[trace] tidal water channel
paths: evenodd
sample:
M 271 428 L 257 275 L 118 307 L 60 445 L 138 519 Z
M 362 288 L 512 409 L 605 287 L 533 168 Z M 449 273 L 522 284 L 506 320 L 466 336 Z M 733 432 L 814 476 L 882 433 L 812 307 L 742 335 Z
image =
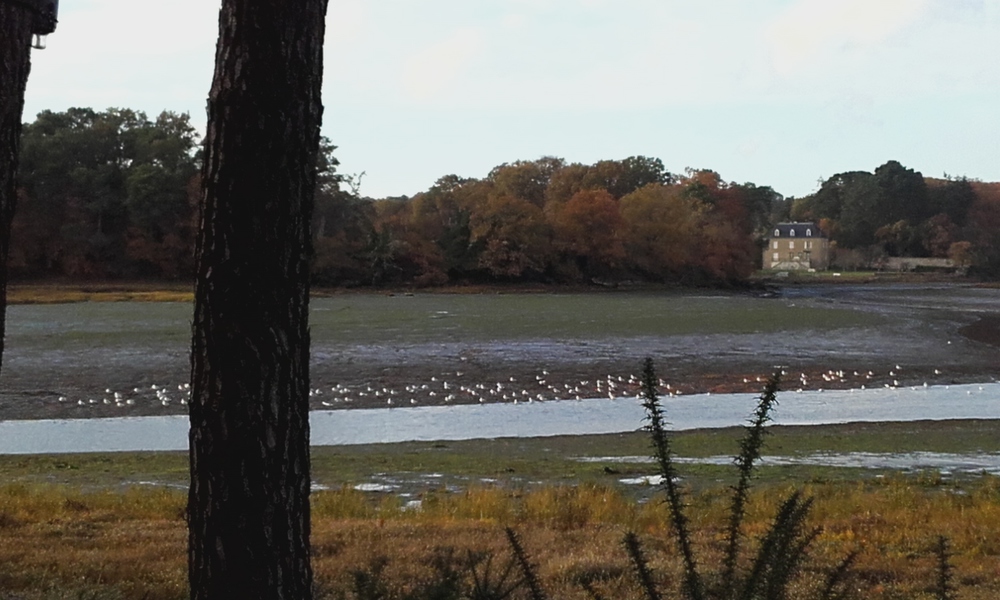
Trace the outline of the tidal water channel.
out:
M 644 426 L 645 413 L 637 398 L 602 398 L 514 404 L 463 405 L 322 411 L 311 412 L 312 444 L 318 446 L 510 437 L 530 437 L 628 432 Z M 1000 382 L 978 384 L 942 386 L 791 392 L 780 393 L 773 423 L 780 425 L 812 425 L 836 423 L 960 419 L 1000 419 Z M 0 422 L 0 454 L 27 454 L 132 451 L 177 451 L 187 449 L 188 418 L 180 415 L 142 417 L 14 421 Z M 705 394 L 661 399 L 671 430 L 726 427 L 746 423 L 757 398 L 751 394 Z

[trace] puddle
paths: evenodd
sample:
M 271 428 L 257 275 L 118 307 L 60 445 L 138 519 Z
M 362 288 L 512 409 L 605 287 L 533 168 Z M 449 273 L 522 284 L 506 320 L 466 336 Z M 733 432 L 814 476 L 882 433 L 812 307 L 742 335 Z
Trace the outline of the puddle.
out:
M 188 491 L 189 486 L 185 484 L 178 484 L 163 482 L 142 480 L 144 481 L 139 481 L 129 482 L 128 485 L 158 487 Z
M 987 473 L 993 475 L 1000 475 L 1000 453 L 983 453 L 969 454 L 922 452 L 890 453 L 852 452 L 848 453 L 818 453 L 801 456 L 763 456 L 758 464 L 762 466 L 787 466 L 796 465 L 912 471 L 937 470 L 943 475 Z M 675 462 L 682 464 L 701 464 L 725 466 L 733 465 L 733 456 L 718 455 L 709 457 L 675 457 Z M 653 463 L 652 458 L 636 456 L 579 458 L 580 462 Z M 621 483 L 628 485 L 657 485 L 663 481 L 659 474 L 641 477 L 620 479 Z
M 602 456 L 600 457 L 578 457 L 574 460 L 584 463 L 599 463 L 610 462 L 632 464 L 651 464 L 657 461 L 649 456 Z
M 626 485 L 660 485 L 663 481 L 663 477 L 659 475 L 651 475 L 649 476 L 645 476 L 634 478 L 630 478 L 620 479 L 619 482 Z
M 353 489 L 364 492 L 391 492 L 396 490 L 401 486 L 394 484 L 381 483 L 373 482 L 367 482 L 369 483 L 354 484 Z

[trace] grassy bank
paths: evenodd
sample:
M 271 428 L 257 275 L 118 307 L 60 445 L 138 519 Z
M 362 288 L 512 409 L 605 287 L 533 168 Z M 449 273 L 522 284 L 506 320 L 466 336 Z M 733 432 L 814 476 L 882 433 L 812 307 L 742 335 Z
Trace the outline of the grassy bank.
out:
M 463 487 L 492 483 L 512 489 L 542 485 L 585 484 L 616 486 L 622 478 L 654 474 L 654 465 L 634 462 L 630 458 L 650 455 L 648 435 L 642 432 L 616 434 L 405 443 L 314 447 L 311 454 L 314 483 L 331 488 L 390 480 L 398 481 L 400 490 L 416 493 L 449 485 Z M 764 455 L 779 457 L 799 457 L 812 454 L 930 452 L 960 454 L 1000 452 L 1000 420 L 952 420 L 885 423 L 856 423 L 815 426 L 772 426 Z M 85 489 L 121 489 L 132 485 L 187 486 L 187 455 L 183 452 L 137 452 L 129 453 L 0 456 L 0 480 L 13 483 L 59 485 Z M 762 466 L 759 480 L 766 485 L 827 480 L 868 480 L 895 472 L 889 469 L 803 466 Z M 739 427 L 675 432 L 671 441 L 678 457 L 689 459 L 732 455 L 741 434 Z M 684 466 L 687 484 L 701 489 L 727 485 L 731 472 L 727 465 L 691 464 Z
M 329 598 L 340 597 L 352 587 L 352 574 L 384 563 L 383 584 L 398 591 L 432 576 L 435 558 L 447 553 L 460 558 L 470 553 L 495 553 L 498 567 L 508 552 L 501 527 L 510 525 L 518 532 L 552 598 L 586 598 L 579 582 L 587 577 L 609 597 L 639 597 L 621 542 L 625 531 L 636 531 L 646 547 L 652 570 L 665 589 L 672 589 L 679 566 L 668 530 L 668 514 L 662 502 L 636 503 L 616 490 L 598 486 L 549 486 L 525 493 L 488 486 L 456 492 L 430 491 L 420 495 L 421 509 L 407 508 L 398 498 L 349 490 L 317 492 L 313 499 L 313 553 L 317 582 Z M 133 488 L 123 492 L 83 491 L 63 486 L 8 485 L 0 487 L 0 591 L 22 598 L 141 598 L 171 600 L 186 597 L 184 495 L 180 490 Z M 824 572 L 851 551 L 859 552 L 851 585 L 863 599 L 925 598 L 934 576 L 932 545 L 938 533 L 949 536 L 960 597 L 967 600 L 996 598 L 1000 588 L 995 574 L 1000 567 L 1000 482 L 991 476 L 959 487 L 938 485 L 919 478 L 898 478 L 860 483 L 804 484 L 804 492 L 815 500 L 809 525 L 822 528 L 797 591 L 802 592 L 821 586 Z M 725 521 L 726 499 L 720 489 L 702 491 L 689 497 L 695 542 L 702 556 L 715 557 Z M 746 528 L 751 541 L 765 528 L 790 486 L 774 484 L 762 486 L 752 495 Z
M 193 302 L 193 283 L 143 282 L 111 283 L 94 282 L 86 284 L 64 283 L 47 283 L 37 284 L 11 283 L 8 288 L 7 299 L 9 304 L 54 304 L 88 302 Z
M 313 494 L 314 567 L 323 598 L 351 597 L 352 572 L 377 573 L 387 588 L 399 592 L 432 576 L 442 554 L 460 558 L 494 553 L 498 569 L 509 554 L 502 527 L 511 525 L 519 534 L 552 598 L 587 598 L 580 582 L 588 579 L 608 597 L 640 597 L 621 540 L 627 530 L 640 534 L 656 577 L 667 590 L 677 582 L 678 565 L 665 509 L 655 486 L 623 486 L 622 477 L 655 473 L 653 465 L 629 462 L 624 457 L 649 455 L 648 436 L 637 434 L 314 448 L 314 480 L 324 488 Z M 185 454 L 181 453 L 129 453 L 123 454 L 0 457 L 0 547 L 0 594 L 19 598 L 178 599 L 186 596 Z M 861 599 L 929 598 L 934 575 L 933 543 L 940 533 L 949 536 L 960 599 L 977 600 L 1000 596 L 1000 478 L 977 473 L 946 477 L 938 473 L 806 466 L 762 468 L 750 502 L 746 530 L 751 547 L 790 490 L 801 489 L 814 500 L 809 524 L 822 528 L 796 592 L 803 594 L 821 584 L 824 572 L 851 551 L 859 552 L 851 585 Z M 790 456 L 816 453 L 928 451 L 958 453 L 1000 451 L 1000 421 L 949 421 L 772 428 L 764 454 Z M 680 464 L 699 555 L 715 561 L 724 529 L 733 470 L 728 466 Z M 678 458 L 696 458 L 734 453 L 738 429 L 681 432 L 672 436 Z M 356 485 L 395 480 L 398 486 L 379 492 L 359 492 Z
M 8 288 L 8 303 L 13 304 L 55 304 L 59 303 L 145 301 L 192 302 L 194 283 L 186 281 L 133 281 L 85 282 L 58 281 L 54 282 L 12 282 Z M 359 294 L 404 295 L 412 292 L 454 295 L 501 294 L 583 294 L 621 291 L 644 292 L 666 292 L 685 289 L 681 286 L 651 283 L 640 283 L 611 288 L 603 286 L 534 284 L 472 284 L 427 288 L 329 288 L 313 287 L 312 294 L 318 297 Z M 747 281 L 751 287 L 762 283 L 777 284 L 837 284 L 896 283 L 966 283 L 974 280 L 952 274 L 907 272 L 841 271 L 788 271 L 779 277 L 776 271 L 758 271 Z

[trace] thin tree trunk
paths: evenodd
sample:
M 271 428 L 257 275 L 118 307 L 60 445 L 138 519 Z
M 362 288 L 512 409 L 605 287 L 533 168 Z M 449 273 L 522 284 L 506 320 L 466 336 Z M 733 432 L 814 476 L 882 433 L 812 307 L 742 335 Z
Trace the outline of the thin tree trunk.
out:
M 190 410 L 189 577 L 192 599 L 311 599 L 308 395 L 309 386 L 308 261 L 311 251 L 310 228 L 322 106 L 320 96 L 326 0 L 223 0 L 214 80 L 209 99 L 209 122 L 206 140 L 192 350 L 192 397 Z
M 11 225 L 16 205 L 16 188 L 15 181 L 18 164 L 25 90 L 30 68 L 30 46 L 34 16 L 26 7 L 14 3 L 0 2 L 0 367 L 2 363 L 5 336 L 9 249 Z

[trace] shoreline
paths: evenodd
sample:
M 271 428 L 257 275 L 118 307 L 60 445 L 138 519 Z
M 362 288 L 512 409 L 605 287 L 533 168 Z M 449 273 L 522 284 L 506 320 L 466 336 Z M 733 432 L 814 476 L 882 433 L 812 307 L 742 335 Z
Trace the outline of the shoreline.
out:
M 767 294 L 780 287 L 823 286 L 867 286 L 873 284 L 944 284 L 998 287 L 1000 283 L 933 273 L 871 272 L 846 272 L 841 276 L 834 276 L 832 272 L 804 274 L 796 274 L 783 278 L 760 272 L 739 285 L 693 286 L 674 283 L 640 282 L 627 281 L 608 284 L 493 283 L 457 284 L 441 287 L 393 287 L 383 288 L 365 287 L 347 288 L 316 286 L 310 290 L 310 296 L 317 298 L 344 295 L 376 294 L 389 296 L 426 294 L 431 295 L 495 294 L 620 293 L 624 292 L 712 290 L 734 293 Z M 7 298 L 8 305 L 89 302 L 193 302 L 195 281 L 106 281 L 80 282 L 55 280 L 51 281 L 14 281 L 8 283 Z
M 787 364 L 781 387 L 784 391 L 988 383 L 1000 376 L 996 349 L 1000 347 L 1000 312 L 963 312 L 946 304 L 934 314 L 912 315 L 893 294 L 872 305 L 866 285 L 850 286 L 850 294 L 817 284 L 821 302 L 833 297 L 842 308 L 892 315 L 892 327 L 905 326 L 905 335 L 880 337 L 869 343 L 863 329 L 845 329 L 844 338 L 828 342 L 823 351 L 810 354 L 791 352 L 780 331 L 767 334 L 684 335 L 664 338 L 621 334 L 601 338 L 563 339 L 556 337 L 445 342 L 435 338 L 408 344 L 374 338 L 371 344 L 325 342 L 312 348 L 310 410 L 325 410 L 486 403 L 635 395 L 643 357 L 653 356 L 664 394 L 760 393 L 775 364 Z M 7 361 L 0 399 L 0 420 L 21 420 L 186 414 L 184 383 L 188 375 L 186 344 L 171 348 L 168 363 L 151 353 L 120 352 L 124 368 L 111 372 L 98 384 L 84 368 L 53 382 L 48 363 L 39 363 L 28 370 L 19 370 L 16 360 Z M 809 294 L 795 296 L 800 287 L 789 285 L 790 297 L 773 300 L 772 307 L 817 301 Z M 150 371 L 134 362 L 136 355 L 150 363 Z M 166 403 L 153 391 L 171 390 Z M 125 294 L 121 289 L 103 288 L 106 294 Z M 124 394 L 120 404 L 112 391 Z M 986 310 L 996 308 L 996 300 L 991 300 Z M 128 293 L 155 293 L 149 289 Z
M 598 397 L 581 400 L 537 403 L 533 406 L 505 404 L 386 408 L 340 411 L 314 411 L 310 413 L 311 446 L 337 448 L 405 443 L 487 442 L 603 435 L 619 436 L 642 433 L 647 413 L 636 399 L 607 400 Z M 837 426 L 859 431 L 886 423 L 939 424 L 954 421 L 979 421 L 1000 422 L 1000 383 L 980 385 L 940 386 L 902 390 L 875 389 L 854 394 L 844 392 L 785 394 L 780 397 L 771 420 L 771 426 L 810 427 Z M 185 451 L 187 444 L 189 421 L 183 414 L 135 417 L 0 421 L 0 455 L 87 454 L 117 452 L 142 452 Z M 756 402 L 750 394 L 660 399 L 672 435 L 693 431 L 736 430 L 752 415 Z

